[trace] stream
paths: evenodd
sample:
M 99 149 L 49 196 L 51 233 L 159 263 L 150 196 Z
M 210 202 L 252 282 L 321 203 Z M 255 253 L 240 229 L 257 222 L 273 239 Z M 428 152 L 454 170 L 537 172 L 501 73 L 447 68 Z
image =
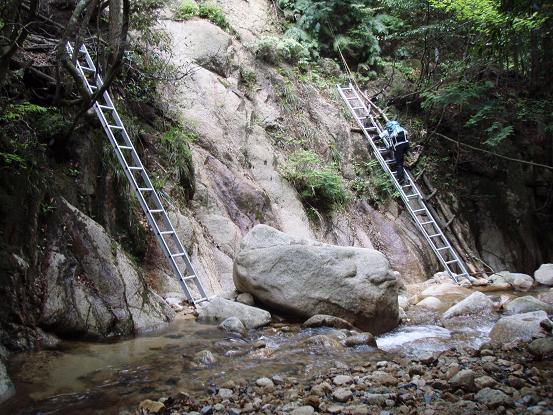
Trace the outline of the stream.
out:
M 156 399 L 183 391 L 193 395 L 232 378 L 252 379 L 276 374 L 296 378 L 301 382 L 302 378 L 344 363 L 351 366 L 360 365 L 369 361 L 389 360 L 398 355 L 409 357 L 442 351 L 452 348 L 476 348 L 486 340 L 497 316 L 488 320 L 456 319 L 443 328 L 436 313 L 410 314 L 410 323 L 402 325 L 393 331 L 377 338 L 379 350 L 368 346 L 350 348 L 317 342 L 309 343 L 307 339 L 320 334 L 340 340 L 344 333 L 330 328 L 302 329 L 296 324 L 276 324 L 260 330 L 252 330 L 243 338 L 224 332 L 215 326 L 201 324 L 191 320 L 178 320 L 162 331 L 138 337 L 99 343 L 76 341 L 64 341 L 58 349 L 16 354 L 11 358 L 8 368 L 16 387 L 16 395 L 0 406 L 0 413 L 21 414 L 130 414 L 142 399 Z M 193 360 L 194 354 L 206 349 L 212 352 L 218 361 L 207 367 L 195 368 Z

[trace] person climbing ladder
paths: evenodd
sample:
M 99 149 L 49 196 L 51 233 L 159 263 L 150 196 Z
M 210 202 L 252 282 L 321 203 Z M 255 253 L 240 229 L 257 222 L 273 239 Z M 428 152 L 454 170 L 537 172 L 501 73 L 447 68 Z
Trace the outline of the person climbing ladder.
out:
M 386 123 L 386 128 L 380 135 L 387 149 L 393 149 L 394 153 L 396 170 L 397 174 L 396 177 L 400 185 L 405 183 L 404 164 L 404 158 L 410 147 L 407 131 L 395 120 L 391 120 Z

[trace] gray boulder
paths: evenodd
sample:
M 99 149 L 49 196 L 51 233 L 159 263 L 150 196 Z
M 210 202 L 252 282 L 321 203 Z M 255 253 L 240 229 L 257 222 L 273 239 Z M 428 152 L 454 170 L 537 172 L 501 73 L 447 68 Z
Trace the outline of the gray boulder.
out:
M 516 298 L 505 305 L 504 307 L 507 312 L 511 314 L 518 314 L 536 311 L 544 311 L 549 314 L 553 314 L 553 306 L 542 301 L 532 296 L 525 296 Z
M 377 251 L 361 248 L 335 246 L 292 237 L 266 225 L 256 225 L 244 238 L 234 264 L 234 281 L 238 290 L 251 293 L 259 302 L 283 313 L 303 318 L 308 318 L 317 314 L 326 314 L 343 318 L 360 328 L 378 334 L 392 329 L 399 323 L 399 310 L 397 296 L 397 280 L 385 257 Z
M 457 304 L 448 309 L 444 314 L 443 317 L 447 319 L 452 317 L 464 315 L 479 314 L 488 314 L 492 312 L 493 308 L 493 303 L 491 299 L 486 295 L 480 292 L 475 292 Z
M 549 286 L 553 286 L 553 264 L 542 264 L 539 269 L 535 271 L 534 276 L 535 279 L 538 283 Z
M 494 409 L 500 406 L 508 407 L 513 406 L 513 400 L 507 395 L 503 392 L 499 390 L 488 388 L 484 388 L 478 392 L 475 396 L 475 400 L 485 405 L 490 409 Z
M 99 337 L 114 335 L 131 334 L 162 326 L 174 317 L 174 312 L 162 298 L 149 289 L 137 268 L 118 243 L 111 238 L 100 225 L 63 199 L 58 206 L 56 212 L 59 216 L 59 224 L 49 236 L 48 252 L 42 265 L 45 278 L 45 294 L 40 324 L 59 335 L 85 335 Z
M 203 322 L 218 323 L 222 322 L 230 317 L 237 317 L 247 329 L 252 329 L 261 327 L 270 323 L 271 319 L 271 314 L 266 311 L 240 303 L 217 297 L 206 302 L 202 303 L 198 311 L 198 320 Z
M 11 380 L 8 375 L 5 365 L 1 360 L 0 363 L 0 402 L 8 399 L 15 394 L 15 388 Z
M 536 337 L 543 337 L 544 333 L 541 326 L 542 321 L 546 324 L 551 324 L 551 321 L 547 318 L 547 314 L 543 311 L 536 311 L 527 313 L 504 317 L 502 318 L 495 324 L 490 333 L 490 339 L 493 344 L 499 345 L 517 340 L 529 341 Z
M 521 291 L 527 291 L 533 287 L 534 283 L 534 279 L 530 276 L 525 274 L 519 273 L 512 273 L 507 271 L 499 272 L 499 275 L 516 290 Z
M 236 301 L 246 305 L 253 306 L 255 305 L 255 301 L 252 295 L 248 293 L 242 293 L 237 296 Z

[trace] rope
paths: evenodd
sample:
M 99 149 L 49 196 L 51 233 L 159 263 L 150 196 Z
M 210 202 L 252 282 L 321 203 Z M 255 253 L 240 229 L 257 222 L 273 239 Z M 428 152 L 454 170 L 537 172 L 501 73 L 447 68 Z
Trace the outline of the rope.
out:
M 511 161 L 529 165 L 537 167 L 545 168 L 553 171 L 553 166 L 537 163 L 525 160 L 519 159 L 514 158 L 499 154 L 492 151 L 487 150 L 467 144 L 461 142 L 453 139 L 435 131 L 429 135 L 429 139 L 433 135 L 437 135 L 449 141 L 461 146 L 469 148 L 473 150 L 478 151 L 492 155 L 499 158 L 505 159 Z

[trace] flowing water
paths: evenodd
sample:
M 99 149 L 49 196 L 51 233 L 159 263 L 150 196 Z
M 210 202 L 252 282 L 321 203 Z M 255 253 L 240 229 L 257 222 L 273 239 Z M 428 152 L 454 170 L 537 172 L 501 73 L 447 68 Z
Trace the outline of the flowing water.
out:
M 296 325 L 279 325 L 252 332 L 243 338 L 230 335 L 213 326 L 203 325 L 190 320 L 176 321 L 164 331 L 130 339 L 121 339 L 107 343 L 64 342 L 60 349 L 17 354 L 10 360 L 9 371 L 16 385 L 17 394 L 0 408 L 0 413 L 21 414 L 53 413 L 84 414 L 126 413 L 125 409 L 134 408 L 142 399 L 156 399 L 183 391 L 193 394 L 225 381 L 242 377 L 248 380 L 276 374 L 295 377 L 301 382 L 303 377 L 325 371 L 341 363 L 351 366 L 359 365 L 371 361 L 388 360 L 399 354 L 407 357 L 418 356 L 426 352 L 438 352 L 453 347 L 477 347 L 486 340 L 493 321 L 456 320 L 441 328 L 435 315 L 425 313 L 413 319 L 417 324 L 403 326 L 376 339 L 380 350 L 365 346 L 343 348 L 335 342 L 308 342 L 312 336 L 323 334 L 333 339 L 343 337 L 343 332 L 327 328 L 302 330 Z M 204 349 L 211 350 L 218 361 L 209 367 L 200 368 L 194 367 L 194 354 Z

